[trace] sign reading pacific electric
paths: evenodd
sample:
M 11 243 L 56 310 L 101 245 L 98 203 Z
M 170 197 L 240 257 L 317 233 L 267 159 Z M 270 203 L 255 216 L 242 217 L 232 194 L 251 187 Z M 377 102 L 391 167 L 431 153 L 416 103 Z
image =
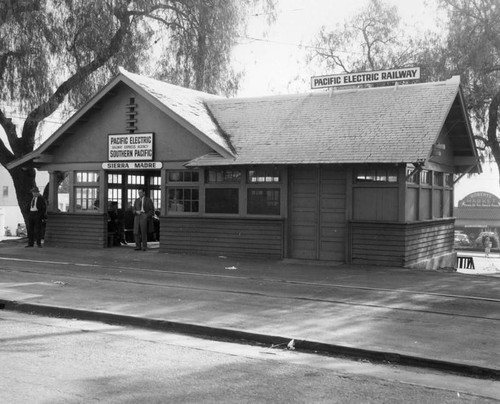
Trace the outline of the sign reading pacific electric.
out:
M 319 76 L 311 77 L 311 88 L 316 89 L 339 86 L 347 86 L 376 83 L 400 81 L 416 80 L 420 79 L 420 67 L 413 67 L 411 68 L 407 68 L 357 73 L 342 74 Z
M 108 135 L 108 161 L 149 161 L 153 160 L 153 133 L 136 133 L 132 134 L 112 134 Z

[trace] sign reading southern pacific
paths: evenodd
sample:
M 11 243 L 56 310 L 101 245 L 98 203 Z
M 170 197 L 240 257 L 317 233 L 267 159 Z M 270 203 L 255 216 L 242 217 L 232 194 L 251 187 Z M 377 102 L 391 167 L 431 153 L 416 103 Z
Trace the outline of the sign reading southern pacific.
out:
M 411 68 L 407 68 L 356 73 L 317 76 L 311 77 L 311 88 L 316 89 L 340 86 L 348 86 L 377 83 L 416 80 L 420 79 L 420 67 L 413 67 Z
M 112 134 L 108 135 L 108 161 L 149 161 L 153 160 L 153 150 L 154 144 L 153 142 L 154 138 L 153 133 L 136 133 L 132 134 Z

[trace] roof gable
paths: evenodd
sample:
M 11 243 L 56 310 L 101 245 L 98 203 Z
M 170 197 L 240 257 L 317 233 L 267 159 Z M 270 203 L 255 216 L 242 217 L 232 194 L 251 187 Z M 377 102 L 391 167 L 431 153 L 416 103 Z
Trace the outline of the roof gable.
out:
M 120 68 L 120 74 L 113 79 L 47 139 L 39 148 L 17 160 L 10 163 L 7 168 L 12 168 L 38 158 L 43 154 L 49 152 L 51 147 L 63 141 L 67 133 L 71 132 L 71 128 L 81 120 L 108 95 L 112 93 L 115 87 L 123 83 L 142 96 L 209 146 L 219 155 L 226 158 L 234 157 L 231 146 L 218 127 L 217 123 L 213 119 L 205 104 L 205 99 L 216 99 L 221 97 L 189 89 L 137 75 Z

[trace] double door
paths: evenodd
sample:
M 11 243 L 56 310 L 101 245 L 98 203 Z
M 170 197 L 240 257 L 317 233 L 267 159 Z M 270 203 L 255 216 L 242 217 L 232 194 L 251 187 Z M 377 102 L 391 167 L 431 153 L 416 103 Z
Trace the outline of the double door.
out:
M 300 259 L 332 261 L 344 261 L 346 244 L 346 187 L 345 172 L 331 167 L 299 167 L 290 170 L 289 235 L 290 248 L 289 257 Z
M 139 171 L 137 172 L 117 172 L 107 173 L 108 205 L 108 214 L 111 223 L 115 221 L 114 218 L 118 218 L 120 232 L 124 232 L 126 241 L 129 242 L 133 241 L 133 223 L 134 219 L 133 210 L 134 201 L 139 197 L 139 190 L 145 189 L 146 195 L 152 199 L 155 209 L 156 214 L 158 215 L 162 205 L 161 194 L 161 176 L 160 172 L 154 171 L 143 172 Z M 150 241 L 159 241 L 159 220 L 156 216 L 154 219 L 154 231 L 150 235 Z
M 161 210 L 161 176 L 159 172 L 129 172 L 107 173 L 108 205 L 114 202 L 118 204 L 118 208 L 125 211 L 132 208 L 135 200 L 138 197 L 140 189 L 145 189 L 147 194 L 152 200 L 156 211 Z

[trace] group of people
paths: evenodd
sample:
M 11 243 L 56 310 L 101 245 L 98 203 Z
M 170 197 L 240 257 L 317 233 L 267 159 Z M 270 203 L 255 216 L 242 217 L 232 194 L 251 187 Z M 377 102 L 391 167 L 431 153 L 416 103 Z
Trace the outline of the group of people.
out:
M 153 201 L 146 194 L 144 189 L 139 189 L 139 196 L 135 201 L 132 209 L 133 219 L 133 230 L 136 248 L 135 246 L 135 251 L 147 251 L 148 234 L 154 231 L 153 217 L 155 216 L 155 211 Z M 35 243 L 40 249 L 42 246 L 43 226 L 43 222 L 46 218 L 47 206 L 45 199 L 41 194 L 38 187 L 34 187 L 31 191 L 33 195 L 30 203 L 26 210 L 28 217 L 27 223 L 28 243 L 26 247 L 34 247 Z M 117 202 L 111 204 L 112 207 L 108 213 L 110 222 L 113 226 L 113 229 L 119 233 L 119 242 L 127 244 L 124 235 L 124 218 L 119 217 Z

